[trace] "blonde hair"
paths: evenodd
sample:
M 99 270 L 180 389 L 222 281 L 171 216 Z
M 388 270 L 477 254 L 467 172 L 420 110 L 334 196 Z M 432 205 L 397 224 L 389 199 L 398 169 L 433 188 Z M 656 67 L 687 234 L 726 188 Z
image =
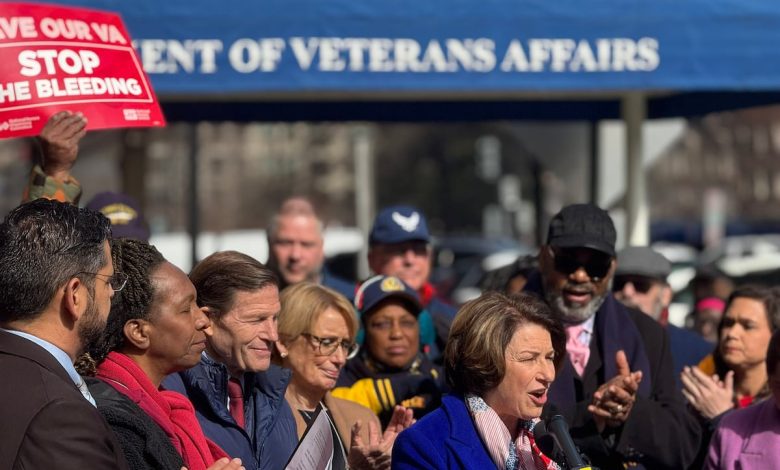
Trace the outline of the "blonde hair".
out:
M 333 290 L 320 285 L 308 282 L 301 282 L 284 289 L 280 295 L 281 309 L 277 322 L 279 337 L 285 342 L 292 342 L 302 334 L 309 333 L 311 328 L 322 313 L 329 308 L 336 310 L 345 320 L 349 331 L 350 341 L 355 341 L 359 327 L 357 318 L 352 305 L 345 297 Z

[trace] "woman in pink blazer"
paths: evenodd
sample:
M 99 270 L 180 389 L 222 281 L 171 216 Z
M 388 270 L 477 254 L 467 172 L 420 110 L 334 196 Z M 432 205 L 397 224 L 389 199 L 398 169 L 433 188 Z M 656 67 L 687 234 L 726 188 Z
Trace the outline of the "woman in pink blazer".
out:
M 767 353 L 766 362 L 769 386 L 773 397 L 751 406 L 731 412 L 722 418 L 711 442 L 705 468 L 710 469 L 740 469 L 744 470 L 773 468 L 780 463 L 780 330 L 774 333 L 770 341 Z

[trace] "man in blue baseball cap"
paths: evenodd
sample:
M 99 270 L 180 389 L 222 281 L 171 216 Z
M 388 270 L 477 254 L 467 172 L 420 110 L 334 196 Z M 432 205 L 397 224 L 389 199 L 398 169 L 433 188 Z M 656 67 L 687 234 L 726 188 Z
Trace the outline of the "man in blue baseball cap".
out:
M 398 205 L 382 209 L 377 216 L 369 236 L 369 247 L 368 258 L 369 266 L 374 273 L 387 276 L 396 276 L 410 286 L 419 296 L 423 311 L 420 315 L 420 338 L 423 350 L 432 360 L 438 360 L 446 342 L 451 323 L 457 311 L 454 307 L 445 303 L 437 297 L 435 287 L 428 281 L 431 273 L 432 254 L 431 239 L 426 219 L 420 210 L 412 206 Z

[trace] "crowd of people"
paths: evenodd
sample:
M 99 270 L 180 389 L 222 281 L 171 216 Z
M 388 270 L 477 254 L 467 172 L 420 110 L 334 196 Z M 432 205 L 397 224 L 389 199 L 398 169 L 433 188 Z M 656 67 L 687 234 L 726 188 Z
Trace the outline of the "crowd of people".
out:
M 0 223 L 0 371 L 7 379 L 1 390 L 0 468 L 188 469 L 193 470 L 284 469 L 315 422 L 325 417 L 330 432 L 323 451 L 330 469 L 442 468 L 563 469 L 578 466 L 562 438 L 573 440 L 576 458 L 602 469 L 764 469 L 780 462 L 780 289 L 740 285 L 727 294 L 706 292 L 696 306 L 718 320 L 700 322 L 715 332 L 714 339 L 668 323 L 670 262 L 647 246 L 616 249 L 616 227 L 607 212 L 592 204 L 566 205 L 551 219 L 546 240 L 536 256 L 523 258 L 490 278 L 481 296 L 457 309 L 439 298 L 430 280 L 432 257 L 431 237 L 425 216 L 416 207 L 401 205 L 380 209 L 368 238 L 368 263 L 375 276 L 362 281 L 340 279 L 324 267 L 323 225 L 312 203 L 298 196 L 286 200 L 269 224 L 267 264 L 235 251 L 214 252 L 196 264 L 188 275 L 169 262 L 151 245 L 138 203 L 125 195 L 103 194 L 79 209 L 80 184 L 70 174 L 86 124 L 82 115 L 63 112 L 49 120 L 40 138 L 44 161 L 34 168 L 22 203 Z M 568 429 L 564 437 L 546 427 L 562 418 Z

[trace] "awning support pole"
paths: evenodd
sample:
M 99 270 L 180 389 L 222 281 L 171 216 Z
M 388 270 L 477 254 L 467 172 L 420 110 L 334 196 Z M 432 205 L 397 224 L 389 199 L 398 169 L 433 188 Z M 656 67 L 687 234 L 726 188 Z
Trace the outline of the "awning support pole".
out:
M 625 124 L 626 134 L 626 154 L 627 164 L 625 208 L 626 214 L 626 240 L 628 245 L 643 246 L 649 245 L 649 210 L 647 196 L 645 175 L 643 167 L 643 124 L 647 115 L 646 104 L 646 97 L 641 93 L 632 92 L 625 95 L 621 101 L 621 113 Z

